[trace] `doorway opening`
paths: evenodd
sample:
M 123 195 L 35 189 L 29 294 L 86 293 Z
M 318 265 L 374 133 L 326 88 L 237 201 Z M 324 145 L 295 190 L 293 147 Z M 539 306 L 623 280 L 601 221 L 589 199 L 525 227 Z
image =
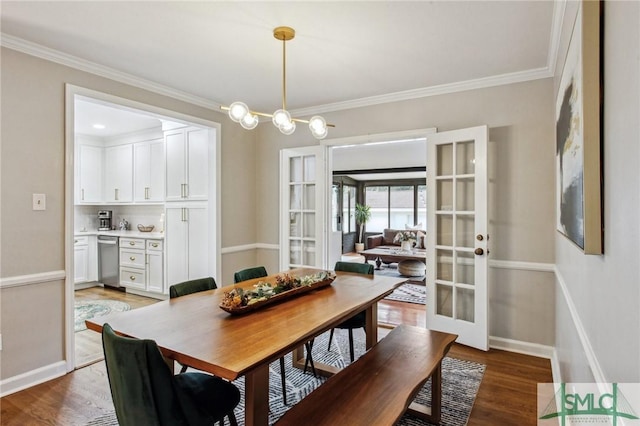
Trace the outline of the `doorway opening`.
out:
M 150 305 L 168 297 L 168 287 L 181 277 L 181 264 L 167 261 L 168 251 L 180 248 L 179 228 L 171 223 L 175 211 L 193 207 L 198 213 L 205 212 L 205 223 L 198 223 L 203 238 L 197 243 L 207 259 L 199 273 L 217 278 L 220 262 L 220 249 L 219 245 L 220 219 L 217 214 L 220 194 L 220 124 L 213 122 L 75 86 L 68 85 L 66 112 L 67 121 L 66 148 L 67 155 L 65 216 L 66 260 L 67 277 L 66 292 L 67 343 L 66 347 L 67 371 L 96 362 L 103 357 L 100 334 L 85 329 L 84 318 Z M 186 147 L 178 168 L 189 170 L 189 161 L 197 162 L 201 185 L 193 185 L 191 196 L 169 202 L 173 180 L 167 174 L 175 171 L 175 153 L 166 154 L 166 138 L 178 139 L 178 135 L 184 135 L 185 144 L 201 147 L 199 154 L 191 158 Z M 178 145 L 172 142 L 171 149 Z

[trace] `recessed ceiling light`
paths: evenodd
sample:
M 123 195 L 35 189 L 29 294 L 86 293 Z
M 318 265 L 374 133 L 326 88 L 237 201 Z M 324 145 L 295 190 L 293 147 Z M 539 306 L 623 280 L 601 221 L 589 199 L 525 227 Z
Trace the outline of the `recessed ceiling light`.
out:
M 101 124 L 94 124 L 92 127 L 96 129 L 105 129 L 106 127 L 105 125 Z

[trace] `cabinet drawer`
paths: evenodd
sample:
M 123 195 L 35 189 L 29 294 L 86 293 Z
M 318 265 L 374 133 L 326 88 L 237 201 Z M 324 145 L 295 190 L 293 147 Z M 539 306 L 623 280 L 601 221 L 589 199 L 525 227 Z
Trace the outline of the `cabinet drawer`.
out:
M 126 266 L 136 268 L 145 268 L 145 254 L 144 250 L 140 250 L 120 248 L 120 254 L 119 261 L 120 266 Z
M 145 241 L 146 240 L 142 239 L 120 238 L 120 248 L 133 248 L 140 249 L 144 250 L 145 246 Z
M 140 270 L 129 268 L 120 268 L 120 283 L 122 286 L 136 288 L 144 290 L 145 286 L 146 275 L 144 270 Z
M 75 236 L 74 239 L 74 246 L 84 246 L 88 245 L 88 236 Z
M 161 240 L 147 240 L 146 243 L 146 249 L 150 251 L 162 251 L 163 249 L 163 241 Z

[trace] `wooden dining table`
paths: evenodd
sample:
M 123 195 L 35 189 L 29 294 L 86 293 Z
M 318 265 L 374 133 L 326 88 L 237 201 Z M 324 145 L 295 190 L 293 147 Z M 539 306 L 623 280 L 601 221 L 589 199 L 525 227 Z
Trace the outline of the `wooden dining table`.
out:
M 377 343 L 377 302 L 391 293 L 407 279 L 403 278 L 336 272 L 336 278 L 331 285 L 240 315 L 232 315 L 219 308 L 224 292 L 236 287 L 251 288 L 259 281 L 275 283 L 276 274 L 212 290 L 163 301 L 142 308 L 87 320 L 87 328 L 101 333 L 103 324 L 108 323 L 119 335 L 155 340 L 166 359 L 204 371 L 229 380 L 245 376 L 245 425 L 267 425 L 269 409 L 269 364 L 294 351 L 294 366 L 305 364 L 301 349 L 305 343 L 361 311 L 367 311 L 366 348 L 370 348 Z M 286 272 L 298 276 L 314 274 L 318 269 L 298 268 Z M 337 370 L 333 367 L 315 363 L 316 371 L 329 376 Z

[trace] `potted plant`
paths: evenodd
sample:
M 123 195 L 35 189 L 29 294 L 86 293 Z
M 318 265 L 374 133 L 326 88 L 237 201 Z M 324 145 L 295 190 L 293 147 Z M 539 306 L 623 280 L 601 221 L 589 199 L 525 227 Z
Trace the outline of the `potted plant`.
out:
M 364 250 L 363 236 L 364 234 L 364 225 L 370 220 L 371 216 L 370 206 L 356 203 L 355 210 L 355 219 L 357 224 L 359 224 L 360 230 L 359 243 L 356 243 L 355 246 L 356 252 L 360 252 Z

